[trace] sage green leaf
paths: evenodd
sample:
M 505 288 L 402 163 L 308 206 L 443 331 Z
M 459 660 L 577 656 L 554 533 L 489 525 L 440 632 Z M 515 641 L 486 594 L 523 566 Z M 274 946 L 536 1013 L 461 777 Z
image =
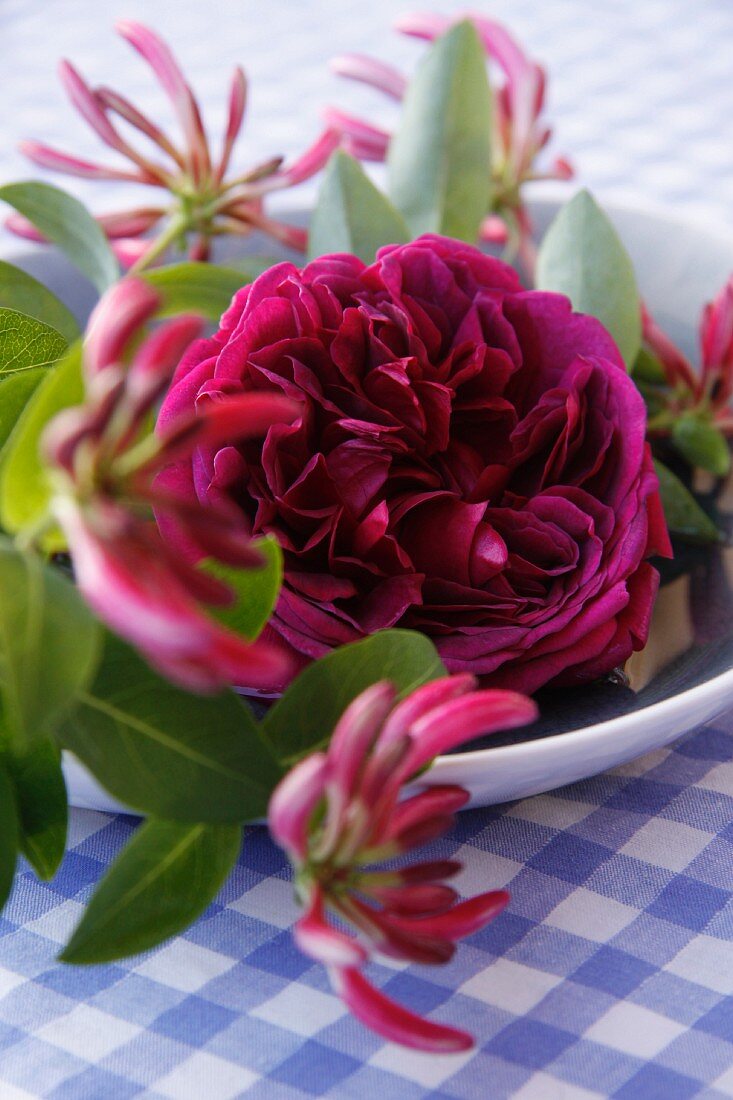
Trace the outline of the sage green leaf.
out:
M 18 837 L 18 827 L 15 800 L 11 781 L 2 760 L 0 760 L 0 910 L 2 910 L 12 890 L 17 859 Z
M 15 374 L 41 367 L 47 367 L 57 362 L 67 349 L 67 341 L 59 332 L 38 320 L 15 310 L 0 307 L 0 381 Z
M 254 543 L 266 560 L 261 568 L 251 569 L 236 569 L 208 559 L 201 564 L 204 569 L 222 580 L 232 588 L 236 597 L 231 606 L 212 609 L 217 619 L 232 630 L 251 641 L 257 638 L 269 619 L 275 606 L 282 582 L 283 570 L 283 560 L 281 548 L 274 536 L 269 536 Z
M 717 543 L 723 540 L 721 533 L 713 521 L 704 511 L 683 483 L 662 463 L 655 460 L 654 465 L 659 481 L 660 491 L 666 522 L 671 533 L 688 541 L 704 543 Z
M 469 20 L 454 25 L 429 48 L 407 90 L 398 127 L 390 145 L 388 157 L 389 194 L 414 236 L 427 232 L 436 232 L 475 243 L 481 221 L 489 210 L 491 198 L 491 96 L 484 51 L 476 30 Z
M 0 306 L 18 311 L 33 317 L 58 331 L 69 345 L 79 337 L 79 328 L 73 315 L 54 294 L 41 283 L 21 269 L 4 261 L 0 261 Z
M 51 492 L 46 470 L 39 451 L 40 440 L 47 423 L 62 409 L 83 402 L 84 392 L 81 369 L 81 346 L 78 342 L 47 375 L 32 395 L 7 442 L 0 478 L 0 520 L 5 530 L 14 534 L 36 524 L 47 511 Z M 43 540 L 44 549 L 49 551 L 64 550 L 66 541 L 58 530 Z
M 303 755 L 327 744 L 337 721 L 345 708 L 359 693 L 380 680 L 390 680 L 396 685 L 401 696 L 405 696 L 422 684 L 445 675 L 446 671 L 432 643 L 425 635 L 407 630 L 396 629 L 379 632 L 362 641 L 341 647 L 309 665 L 286 690 L 263 719 L 264 730 L 280 759 L 289 763 Z
M 47 238 L 61 249 L 101 293 L 120 277 L 119 265 L 101 228 L 83 204 L 66 192 L 52 185 L 37 181 L 24 181 L 0 186 L 0 199 L 9 204 L 30 221 Z
M 720 477 L 725 476 L 729 471 L 731 462 L 729 446 L 725 437 L 709 419 L 703 419 L 693 414 L 680 417 L 674 424 L 672 431 L 672 441 L 677 451 L 694 467 L 698 467 Z
M 163 300 L 160 315 L 164 317 L 184 312 L 193 312 L 217 322 L 229 306 L 233 296 L 243 285 L 257 276 L 253 274 L 249 277 L 241 270 L 199 262 L 181 262 L 154 269 L 143 274 L 143 278 L 161 294 Z
M 24 752 L 12 752 L 6 761 L 15 791 L 20 829 L 20 848 L 38 875 L 45 881 L 53 877 L 63 857 L 66 843 L 68 814 L 68 800 L 58 747 L 50 740 L 40 740 Z
M 182 931 L 196 919 L 216 896 L 237 860 L 241 841 L 241 828 L 234 826 L 189 825 L 150 819 L 139 829 L 114 862 L 96 889 L 69 943 L 60 956 L 62 961 L 77 964 L 102 963 L 149 950 Z
M 631 260 L 613 225 L 589 193 L 584 189 L 562 208 L 550 226 L 539 249 L 536 270 L 536 285 L 540 289 L 558 292 L 567 295 L 576 311 L 594 316 L 602 322 L 614 339 L 628 368 L 633 365 L 641 344 L 641 311 L 639 293 Z
M 77 692 L 88 684 L 96 669 L 100 647 L 100 627 L 73 584 L 56 569 L 45 564 L 37 554 L 20 552 L 11 544 L 4 542 L 0 544 L 0 690 L 7 736 L 14 751 L 21 752 L 46 735 L 52 733 Z
M 111 794 L 129 806 L 156 817 L 186 822 L 237 823 L 263 816 L 271 793 L 281 772 L 249 708 L 232 692 L 203 697 L 184 692 L 157 675 L 130 647 L 109 634 L 98 673 L 91 687 L 77 695 L 77 705 L 59 733 L 62 741 L 85 765 Z
M 344 252 L 356 255 L 366 263 L 372 263 L 377 250 L 383 245 L 408 242 L 410 235 L 404 219 L 368 177 L 358 161 L 341 150 L 337 150 L 331 157 L 323 175 L 316 206 L 310 223 L 308 252 L 311 259 L 327 254 Z

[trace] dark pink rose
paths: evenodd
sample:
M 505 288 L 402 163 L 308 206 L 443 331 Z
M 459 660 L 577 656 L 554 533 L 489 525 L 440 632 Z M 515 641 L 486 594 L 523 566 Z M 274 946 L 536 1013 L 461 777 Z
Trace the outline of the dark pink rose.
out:
M 254 535 L 274 533 L 285 551 L 285 583 L 271 626 L 305 661 L 385 627 L 406 626 L 429 634 L 450 671 L 471 671 L 493 684 L 531 692 L 544 685 L 586 682 L 608 672 L 645 644 L 658 577 L 646 558 L 670 550 L 645 433 L 645 408 L 609 334 L 595 319 L 572 312 L 569 301 L 556 294 L 523 290 L 513 269 L 467 245 L 434 235 L 408 245 L 385 247 L 370 267 L 350 255 L 325 256 L 302 269 L 280 263 L 237 293 L 214 338 L 197 342 L 182 361 L 161 413 L 162 424 L 196 405 L 258 388 L 304 400 L 301 419 L 269 428 L 267 439 L 201 449 L 167 473 L 169 485 L 200 500 L 239 505 Z M 162 533 L 189 557 L 200 552 L 169 524 Z

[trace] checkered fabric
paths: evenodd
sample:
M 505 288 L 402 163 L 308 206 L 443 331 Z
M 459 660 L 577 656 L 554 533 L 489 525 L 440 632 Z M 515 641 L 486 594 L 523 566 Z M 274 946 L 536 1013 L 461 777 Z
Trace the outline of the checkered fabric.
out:
M 432 847 L 431 856 L 457 855 L 466 865 L 459 885 L 466 894 L 506 884 L 513 894 L 508 912 L 462 945 L 447 968 L 372 966 L 371 977 L 394 997 L 440 1020 L 463 1026 L 478 1036 L 474 1054 L 436 1057 L 413 1054 L 383 1043 L 351 1019 L 330 992 L 323 972 L 295 951 L 289 929 L 295 914 L 284 861 L 261 829 L 249 831 L 236 873 L 216 903 L 189 932 L 158 951 L 129 962 L 88 969 L 64 968 L 53 961 L 101 874 L 136 826 L 132 818 L 77 811 L 72 816 L 71 849 L 56 880 L 43 886 L 24 870 L 0 923 L 0 1100 L 158 1100 L 297 1100 L 318 1095 L 348 1100 L 502 1100 L 582 1100 L 593 1097 L 657 1100 L 733 1095 L 733 719 L 623 768 L 543 797 L 462 815 L 453 836 Z M 14 147 L 31 135 L 93 158 L 100 149 L 59 93 L 52 70 L 59 55 L 70 56 L 93 81 L 111 83 L 163 119 L 167 110 L 143 65 L 109 30 L 120 15 L 150 21 L 172 40 L 206 105 L 212 128 L 223 122 L 225 72 L 242 60 L 253 81 L 241 166 L 277 151 L 293 155 L 317 132 L 319 107 L 339 95 L 353 109 L 389 125 L 391 110 L 375 92 L 339 84 L 324 69 L 328 56 L 347 49 L 368 51 L 409 69 L 420 50 L 386 30 L 393 16 L 409 5 L 386 0 L 218 0 L 38 0 L 1 0 L 0 13 L 4 105 L 0 123 L 0 180 L 33 175 Z M 733 203 L 733 4 L 726 0 L 478 0 L 472 6 L 506 21 L 550 70 L 554 149 L 571 154 L 582 176 L 603 197 L 662 201 L 684 213 L 729 221 Z M 70 179 L 64 184 L 99 210 L 123 206 L 146 192 Z M 467 0 L 423 4 L 448 12 L 464 10 Z
M 431 846 L 430 857 L 458 857 L 466 866 L 457 885 L 466 894 L 505 884 L 513 896 L 508 910 L 486 929 L 465 941 L 448 967 L 371 966 L 371 976 L 387 993 L 424 1013 L 473 1031 L 478 1041 L 473 1054 L 430 1057 L 385 1044 L 350 1017 L 329 990 L 324 971 L 296 951 L 289 930 L 295 911 L 285 862 L 261 827 L 247 832 L 238 869 L 218 900 L 189 932 L 159 950 L 123 963 L 87 969 L 60 966 L 53 961 L 102 871 L 135 828 L 135 819 L 78 811 L 73 814 L 71 850 L 56 880 L 41 886 L 24 870 L 0 925 L 0 1097 L 4 1100 L 124 1100 L 135 1097 L 175 1100 L 302 1100 L 315 1096 L 361 1100 L 502 1100 L 583 1100 L 609 1096 L 631 1100 L 733 1097 L 733 738 L 729 729 L 712 728 L 615 771 L 550 794 L 497 808 L 463 813 L 452 836 Z

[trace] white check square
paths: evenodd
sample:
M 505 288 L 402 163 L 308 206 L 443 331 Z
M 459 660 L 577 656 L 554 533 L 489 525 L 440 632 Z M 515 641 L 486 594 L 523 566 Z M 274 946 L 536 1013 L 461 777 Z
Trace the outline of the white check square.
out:
M 614 1005 L 585 1032 L 585 1038 L 612 1048 L 620 1052 L 646 1060 L 652 1059 L 686 1030 L 686 1026 L 632 1002 L 624 1001 Z
M 143 1029 L 121 1018 L 111 1015 L 89 1005 L 80 1004 L 69 1013 L 46 1024 L 36 1032 L 36 1037 L 56 1047 L 66 1051 L 93 1064 L 97 1064 L 114 1051 L 139 1035 Z
M 305 1037 L 310 1037 L 346 1014 L 346 1010 L 337 998 L 304 985 L 293 983 L 270 999 L 251 1010 L 251 1015 Z
M 246 1068 L 238 1066 L 206 1052 L 199 1051 L 181 1063 L 164 1077 L 153 1083 L 152 1090 L 157 1095 L 161 1095 L 172 1100 L 189 1100 L 208 1097 L 218 1100 L 233 1100 L 258 1080 L 259 1076 Z
M 561 977 L 528 967 L 523 964 L 500 958 L 479 973 L 473 976 L 458 989 L 460 993 L 494 1006 L 516 1015 L 522 1015 L 533 1008 L 553 989 L 562 981 Z
M 179 939 L 162 948 L 135 968 L 136 972 L 161 984 L 191 994 L 199 990 L 210 981 L 225 973 L 236 965 L 236 960 L 183 939 Z
M 635 908 L 598 894 L 584 887 L 579 887 L 548 914 L 544 923 L 556 927 L 585 939 L 600 943 L 606 943 L 630 924 L 639 916 L 639 911 Z

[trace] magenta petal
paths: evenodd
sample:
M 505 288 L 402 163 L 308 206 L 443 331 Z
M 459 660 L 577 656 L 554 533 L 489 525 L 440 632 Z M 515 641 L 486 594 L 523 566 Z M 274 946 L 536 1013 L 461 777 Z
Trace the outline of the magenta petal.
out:
M 452 941 L 457 941 L 480 930 L 504 909 L 510 900 L 509 894 L 503 890 L 489 892 L 461 902 L 446 912 L 426 917 L 392 917 L 392 924 L 407 934 L 422 935 L 429 937 L 444 937 Z
M 389 999 L 369 983 L 357 969 L 332 969 L 330 975 L 335 990 L 353 1014 L 364 1024 L 388 1040 L 415 1049 L 439 1053 L 454 1053 L 469 1050 L 473 1045 L 473 1038 L 466 1033 L 420 1017 Z
M 301 859 L 306 855 L 308 841 L 308 826 L 311 815 L 324 794 L 327 776 L 327 759 L 324 753 L 316 753 L 299 762 L 281 781 L 272 794 L 268 809 L 268 821 L 274 840 Z
M 314 888 L 312 901 L 307 913 L 294 925 L 293 936 L 296 944 L 303 953 L 328 967 L 358 967 L 367 960 L 367 952 L 357 941 L 329 925 L 324 916 L 322 897 L 319 888 Z
M 127 278 L 116 284 L 104 295 L 95 308 L 90 319 L 84 346 L 84 365 L 86 374 L 91 377 L 120 358 L 132 337 L 143 323 L 153 316 L 160 303 L 160 297 L 148 284 L 139 279 Z

